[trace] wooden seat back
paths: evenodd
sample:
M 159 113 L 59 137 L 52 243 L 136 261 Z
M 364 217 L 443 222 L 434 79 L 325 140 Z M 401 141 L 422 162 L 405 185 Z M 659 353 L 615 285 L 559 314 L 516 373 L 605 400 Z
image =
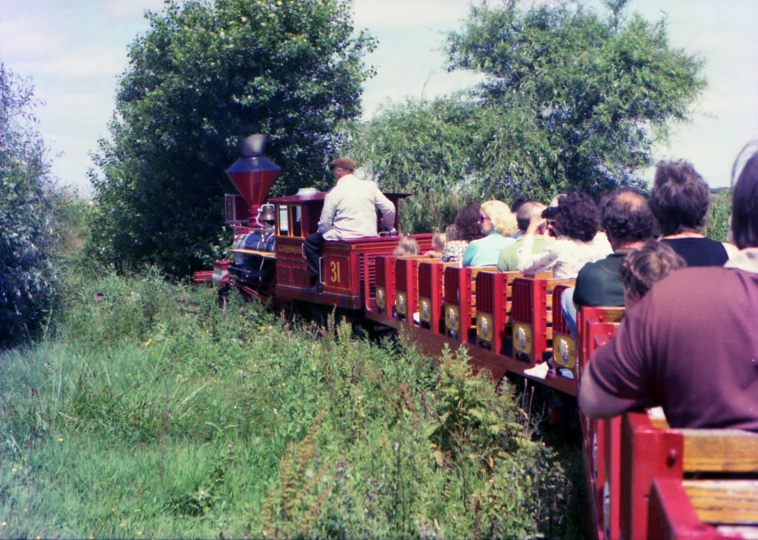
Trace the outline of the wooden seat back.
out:
M 622 422 L 621 483 L 621 533 L 628 538 L 736 538 L 733 527 L 741 527 L 743 532 L 758 533 L 758 433 L 727 429 L 658 429 L 647 414 L 634 412 L 625 414 Z M 730 527 L 725 533 L 718 530 L 720 526 Z
M 398 256 L 395 260 L 395 318 L 408 322 L 413 325 L 413 314 L 418 312 L 418 283 L 419 285 L 418 272 L 419 264 L 423 261 L 429 261 L 431 257 L 421 256 Z
M 443 306 L 444 282 L 445 268 L 458 265 L 455 263 L 443 263 L 436 259 L 420 261 L 418 269 L 419 325 L 423 328 L 429 328 L 432 332 L 440 334 L 444 332 L 442 304 Z
M 555 286 L 552 296 L 552 304 L 553 308 L 552 313 L 553 341 L 552 345 L 553 351 L 553 358 L 558 366 L 569 370 L 576 381 L 577 374 L 577 354 L 576 339 L 571 333 L 562 311 L 562 297 L 564 292 L 571 287 L 565 284 L 560 284 Z
M 375 302 L 376 312 L 391 316 L 394 310 L 395 302 L 395 285 L 396 281 L 395 276 L 396 268 L 394 256 L 377 256 L 375 259 Z
M 524 277 L 520 272 L 505 272 L 483 271 L 476 276 L 477 301 L 476 310 L 476 321 L 477 345 L 499 353 L 503 351 L 504 344 L 510 335 L 509 330 L 512 305 L 512 292 L 513 280 L 517 277 Z
M 446 336 L 468 343 L 470 331 L 474 328 L 474 322 L 476 315 L 476 284 L 475 279 L 480 271 L 491 271 L 493 267 L 466 267 L 460 268 L 451 266 L 444 269 L 444 292 L 443 307 Z
M 552 345 L 553 329 L 552 325 L 553 317 L 553 305 L 552 294 L 555 287 L 561 284 L 573 286 L 575 279 L 549 279 L 527 276 L 514 278 L 512 289 L 512 330 L 514 358 L 533 365 L 543 362 L 543 355 Z

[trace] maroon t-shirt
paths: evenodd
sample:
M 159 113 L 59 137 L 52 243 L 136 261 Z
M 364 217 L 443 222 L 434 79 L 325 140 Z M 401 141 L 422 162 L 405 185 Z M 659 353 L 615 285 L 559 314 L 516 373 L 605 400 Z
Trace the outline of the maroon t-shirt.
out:
M 648 405 L 662 405 L 671 427 L 710 428 L 737 428 L 758 432 L 758 274 L 741 270 L 716 267 L 698 267 L 679 270 L 659 283 L 636 305 L 629 310 L 616 335 L 591 358 L 590 373 L 596 383 L 609 394 L 622 398 L 639 400 Z

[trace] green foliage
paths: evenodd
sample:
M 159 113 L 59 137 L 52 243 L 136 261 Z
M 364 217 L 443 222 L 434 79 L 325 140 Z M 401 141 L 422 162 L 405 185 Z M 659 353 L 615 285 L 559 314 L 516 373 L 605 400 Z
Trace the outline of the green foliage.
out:
M 711 191 L 711 202 L 705 228 L 702 233 L 707 237 L 717 241 L 726 242 L 730 241 L 729 236 L 729 218 L 732 210 L 731 189 L 725 189 L 718 191 Z
M 101 140 L 95 162 L 103 175 L 92 174 L 100 215 L 93 236 L 94 253 L 106 261 L 136 267 L 143 263 L 156 264 L 179 277 L 203 266 L 218 255 L 218 233 L 222 226 L 223 194 L 233 190 L 223 171 L 235 161 L 238 141 L 255 131 L 268 134 L 267 157 L 284 168 L 274 193 L 286 193 L 306 184 L 324 187 L 325 165 L 336 149 L 335 124 L 359 115 L 361 84 L 373 72 L 362 65 L 361 56 L 372 49 L 375 42 L 363 32 L 354 37 L 350 3 L 337 0 L 257 0 L 175 1 L 171 0 L 160 13 L 148 13 L 151 29 L 134 41 L 129 49 L 130 65 L 119 81 L 115 115 L 110 126 L 112 140 Z
M 301 537 L 531 537 L 539 531 L 561 538 L 578 537 L 569 471 L 579 457 L 558 452 L 534 438 L 533 428 L 504 385 L 500 394 L 487 376 L 473 375 L 464 355 L 445 353 L 441 362 L 425 357 L 402 339 L 377 346 L 351 338 L 351 327 L 340 323 L 323 332 L 299 322 L 286 323 L 232 294 L 226 309 L 218 309 L 212 290 L 168 285 L 160 274 L 150 269 L 134 279 L 109 274 L 84 276 L 67 292 L 67 315 L 56 334 L 32 348 L 7 352 L 0 357 L 0 513 L 8 523 L 3 535 L 30 537 Z
M 57 232 L 60 237 L 60 252 L 65 259 L 77 256 L 84 246 L 90 234 L 90 228 L 93 223 L 96 212 L 94 205 L 91 201 L 81 199 L 75 194 L 66 191 L 56 192 L 55 205 L 55 220 Z
M 546 200 L 572 186 L 592 195 L 622 186 L 640 184 L 635 171 L 652 163 L 652 145 L 668 140 L 668 122 L 686 120 L 688 108 L 705 86 L 701 61 L 668 45 L 665 19 L 651 24 L 636 13 L 628 17 L 623 12 L 626 1 L 611 2 L 605 18 L 575 2 L 562 2 L 522 9 L 516 0 L 510 0 L 497 7 L 487 3 L 473 7 L 463 29 L 448 36 L 449 70 L 470 69 L 483 75 L 484 80 L 467 96 L 455 95 L 433 101 L 411 101 L 386 109 L 365 125 L 350 129 L 350 149 L 380 182 L 417 192 L 456 193 L 467 197 L 508 199 L 518 195 Z
M 40 103 L 34 99 L 32 86 L 18 77 L 4 64 L 0 62 L 0 348 L 36 335 L 44 322 L 60 275 L 54 262 L 58 236 L 51 230 L 53 226 L 54 196 L 49 172 L 50 166 L 43 140 L 36 127 L 36 120 L 31 110 Z

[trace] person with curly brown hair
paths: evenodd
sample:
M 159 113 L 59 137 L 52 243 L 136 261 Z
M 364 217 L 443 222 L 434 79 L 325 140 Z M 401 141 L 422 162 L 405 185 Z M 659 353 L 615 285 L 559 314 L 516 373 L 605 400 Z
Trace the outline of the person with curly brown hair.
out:
M 554 278 L 575 278 L 584 264 L 604 258 L 613 251 L 607 240 L 594 241 L 598 232 L 599 218 L 596 205 L 590 197 L 577 192 L 562 195 L 558 199 L 558 205 L 549 207 L 542 213 L 541 217 L 533 217 L 525 234 L 524 239 L 517 253 L 519 263 L 517 270 L 523 273 L 532 274 L 552 270 Z M 534 240 L 540 229 L 545 228 L 545 220 L 549 220 L 547 224 L 547 232 L 557 239 L 538 253 L 533 252 Z

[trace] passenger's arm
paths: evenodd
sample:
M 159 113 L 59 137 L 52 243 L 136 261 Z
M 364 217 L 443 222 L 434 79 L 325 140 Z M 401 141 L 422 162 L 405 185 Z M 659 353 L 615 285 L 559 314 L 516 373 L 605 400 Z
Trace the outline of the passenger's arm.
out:
M 553 266 L 558 257 L 558 252 L 553 249 L 553 245 L 547 247 L 538 253 L 534 253 L 534 234 L 526 234 L 517 252 L 518 264 L 518 271 L 527 274 L 535 274 L 547 270 Z
M 317 230 L 318 233 L 323 234 L 332 229 L 336 212 L 336 204 L 333 197 L 330 197 L 331 192 L 326 195 L 324 201 L 324 205 L 320 217 Z
M 579 396 L 579 404 L 584 414 L 590 417 L 606 418 L 620 414 L 628 410 L 658 405 L 654 387 L 650 386 L 656 378 L 650 372 L 655 340 L 651 334 L 649 312 L 653 307 L 647 296 L 628 313 L 615 334 L 606 345 L 596 350 L 583 374 Z
M 587 417 L 594 418 L 607 418 L 616 416 L 636 407 L 639 400 L 618 397 L 604 390 L 595 380 L 592 374 L 591 370 L 587 370 L 581 380 L 579 396 L 579 404 L 582 411 Z

